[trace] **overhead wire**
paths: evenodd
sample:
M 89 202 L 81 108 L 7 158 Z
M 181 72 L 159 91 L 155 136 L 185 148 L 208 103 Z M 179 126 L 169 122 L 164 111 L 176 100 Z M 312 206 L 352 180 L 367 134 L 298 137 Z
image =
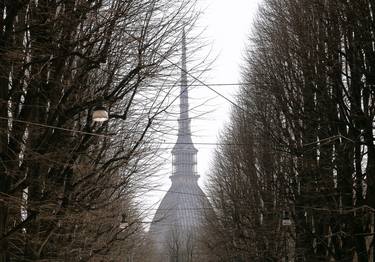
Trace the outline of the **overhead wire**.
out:
M 153 50 L 155 53 L 167 61 L 172 65 L 188 75 L 196 81 L 201 84 L 191 84 L 185 87 L 185 88 L 179 95 L 174 98 L 172 102 L 179 98 L 185 90 L 186 90 L 191 86 L 202 86 L 206 87 L 236 107 L 244 111 L 244 109 L 235 103 L 227 97 L 216 90 L 212 88 L 201 80 L 193 75 L 187 70 L 184 69 L 176 63 L 172 61 L 167 57 L 163 55 L 156 50 Z M 94 136 L 110 138 L 112 135 L 94 133 L 85 131 L 77 130 L 61 127 L 34 122 L 6 117 L 0 117 L 0 119 L 6 120 L 10 120 L 16 122 L 38 126 L 47 128 L 51 128 L 63 131 L 77 133 Z M 210 85 L 219 86 L 225 86 L 244 85 L 249 83 L 214 83 Z M 129 36 L 138 41 L 138 39 L 132 35 L 130 33 L 126 32 Z M 32 105 L 26 105 L 31 107 Z M 34 105 L 37 106 L 39 105 Z
M 250 84 L 252 83 L 242 82 L 239 82 L 235 83 L 215 83 L 197 84 L 189 84 L 189 87 L 202 87 L 207 85 L 212 86 L 241 86 Z M 172 84 L 166 84 L 164 85 L 148 85 L 151 87 L 155 87 L 172 86 L 176 86 Z
M 342 213 L 355 212 L 362 209 L 367 209 L 370 211 L 375 213 L 375 209 L 369 206 L 365 205 L 354 207 L 350 206 L 333 209 L 331 208 L 314 206 L 302 205 L 293 205 L 293 207 L 297 208 L 301 208 L 313 210 L 317 211 L 338 212 Z M 167 192 L 175 194 L 197 196 L 211 198 L 205 194 L 201 194 L 185 192 L 178 191 L 150 188 L 147 190 L 154 191 L 158 191 Z M 182 209 L 178 208 L 176 209 L 182 210 L 202 210 L 209 209 L 212 207 L 204 207 L 202 208 L 184 208 Z M 158 208 L 157 208 L 144 208 L 140 210 L 146 210 L 144 211 L 151 210 L 149 211 L 158 210 Z M 240 209 L 245 210 L 253 210 L 249 207 L 242 206 L 238 208 Z M 233 198 L 233 197 L 230 199 L 235 200 L 243 200 L 243 198 L 238 197 Z M 265 203 L 274 204 L 274 201 L 264 201 L 264 200 L 261 202 Z M 161 210 L 176 210 L 172 208 L 171 208 L 165 208 Z
M 16 119 L 9 117 L 1 117 L 0 115 L 0 119 L 5 120 L 9 120 L 15 122 L 37 126 L 55 129 L 68 132 L 78 133 L 88 135 L 102 137 L 110 138 L 112 137 L 111 135 L 103 134 L 96 133 L 78 130 L 72 129 L 56 126 L 39 123 L 23 120 Z
M 203 86 L 206 87 L 213 92 L 224 99 L 237 108 L 245 112 L 246 110 L 244 109 L 240 106 L 227 97 L 211 87 L 207 84 L 203 82 L 203 81 L 196 77 L 176 63 L 172 61 L 167 57 L 161 54 L 156 50 L 153 51 L 172 65 L 176 67 L 188 75 L 193 79 L 198 82 Z M 188 87 L 184 88 L 187 89 Z
M 0 115 L 0 119 L 6 120 L 10 120 L 16 122 L 33 125 L 42 127 L 51 128 L 64 131 L 70 132 L 74 132 L 82 134 L 95 136 L 108 138 L 112 138 L 114 136 L 112 135 L 95 133 L 65 128 L 56 126 L 38 123 L 29 121 L 13 119 L 8 117 L 1 117 Z M 148 144 L 152 144 L 159 145 L 163 144 L 168 145 L 189 145 L 193 144 L 200 145 L 212 145 L 216 146 L 218 145 L 239 146 L 246 146 L 251 144 L 228 143 L 207 142 L 185 143 L 164 142 L 166 141 L 161 142 L 145 141 L 142 143 Z
M 50 125 L 39 123 L 29 121 L 14 119 L 7 117 L 1 117 L 0 115 L 0 119 L 6 120 L 10 120 L 16 122 L 33 125 L 42 127 L 51 128 L 55 129 L 69 132 L 73 132 L 81 134 L 96 136 L 100 137 L 111 138 L 113 137 L 113 135 L 103 134 L 96 133 L 66 128 Z M 197 145 L 218 146 L 250 146 L 253 144 L 241 143 L 228 143 L 208 142 L 183 143 L 181 142 L 178 143 L 162 141 L 158 142 L 150 141 L 143 141 L 144 144 L 165 145 Z M 341 136 L 332 136 L 334 137 L 330 137 L 322 139 L 321 141 L 339 137 L 343 137 Z M 132 142 L 136 142 L 135 140 Z M 165 148 L 168 149 L 170 148 Z

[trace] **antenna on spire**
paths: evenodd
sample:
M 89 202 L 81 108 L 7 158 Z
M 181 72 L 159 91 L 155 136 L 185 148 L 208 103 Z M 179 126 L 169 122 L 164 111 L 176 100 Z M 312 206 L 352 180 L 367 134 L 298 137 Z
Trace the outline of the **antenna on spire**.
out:
M 187 74 L 186 57 L 186 38 L 185 27 L 183 27 L 182 38 L 182 49 L 181 66 L 181 86 L 187 88 Z

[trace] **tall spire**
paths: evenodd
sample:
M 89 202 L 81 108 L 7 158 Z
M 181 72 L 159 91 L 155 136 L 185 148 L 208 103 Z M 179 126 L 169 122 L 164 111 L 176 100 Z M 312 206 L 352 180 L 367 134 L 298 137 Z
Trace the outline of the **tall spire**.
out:
M 180 107 L 179 130 L 179 135 L 186 135 L 190 136 L 191 131 L 190 127 L 189 112 L 188 92 L 187 77 L 186 54 L 186 40 L 185 29 L 183 29 L 182 42 L 182 46 L 181 69 L 181 75 L 180 98 Z M 186 142 L 191 142 L 191 139 L 188 141 Z
M 181 75 L 181 87 L 186 87 L 187 85 L 187 74 L 186 57 L 186 38 L 185 29 L 183 29 L 182 42 L 182 49 L 181 66 L 182 70 Z
M 177 141 L 172 151 L 173 161 L 173 175 L 194 175 L 196 172 L 196 155 L 197 151 L 194 146 L 192 141 L 191 134 L 191 130 L 189 114 L 189 101 L 187 77 L 187 69 L 186 62 L 187 64 L 186 47 L 186 36 L 185 31 L 183 28 L 182 43 L 181 70 L 180 102 L 180 113 L 178 121 L 178 136 Z

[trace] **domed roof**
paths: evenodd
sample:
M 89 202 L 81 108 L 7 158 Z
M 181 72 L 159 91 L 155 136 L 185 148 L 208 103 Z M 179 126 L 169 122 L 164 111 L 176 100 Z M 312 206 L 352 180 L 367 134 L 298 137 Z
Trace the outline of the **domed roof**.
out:
M 172 184 L 170 188 L 161 202 L 159 207 L 155 215 L 150 229 L 150 233 L 154 241 L 156 247 L 159 253 L 164 253 L 164 255 L 168 255 L 169 249 L 173 242 L 179 241 L 183 245 L 184 241 L 189 237 L 193 242 L 197 239 L 203 220 L 202 220 L 206 210 L 211 209 L 211 206 L 207 198 L 197 182 L 198 176 L 187 176 L 176 175 L 171 176 Z
M 172 184 L 170 188 L 161 202 L 154 218 L 152 227 L 155 226 L 164 227 L 177 226 L 180 228 L 189 229 L 189 230 L 201 224 L 202 214 L 205 209 L 211 207 L 205 195 L 197 182 L 198 176 L 191 176 L 174 175 L 176 176 L 171 176 Z

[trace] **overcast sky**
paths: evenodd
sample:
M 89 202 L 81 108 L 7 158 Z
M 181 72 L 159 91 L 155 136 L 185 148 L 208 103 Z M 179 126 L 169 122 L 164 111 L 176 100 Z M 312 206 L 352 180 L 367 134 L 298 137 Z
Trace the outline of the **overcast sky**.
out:
M 204 10 L 198 25 L 198 28 L 207 27 L 203 35 L 211 43 L 212 51 L 212 57 L 217 57 L 213 63 L 210 71 L 205 74 L 204 81 L 206 83 L 224 84 L 241 82 L 241 65 L 243 62 L 244 51 L 250 34 L 252 25 L 260 0 L 198 0 L 199 6 Z M 223 128 L 225 123 L 229 121 L 231 106 L 229 102 L 222 98 L 216 95 L 205 87 L 199 87 L 199 90 L 192 91 L 192 96 L 205 96 L 208 98 L 213 98 L 209 104 L 213 106 L 208 108 L 213 111 L 206 116 L 193 121 L 193 126 L 196 131 L 193 138 L 195 142 L 217 142 L 218 135 Z M 198 171 L 201 176 L 200 185 L 204 182 L 213 156 L 214 146 L 205 146 L 197 144 L 198 152 Z M 235 95 L 238 89 L 238 86 L 210 86 L 231 100 L 235 102 Z

